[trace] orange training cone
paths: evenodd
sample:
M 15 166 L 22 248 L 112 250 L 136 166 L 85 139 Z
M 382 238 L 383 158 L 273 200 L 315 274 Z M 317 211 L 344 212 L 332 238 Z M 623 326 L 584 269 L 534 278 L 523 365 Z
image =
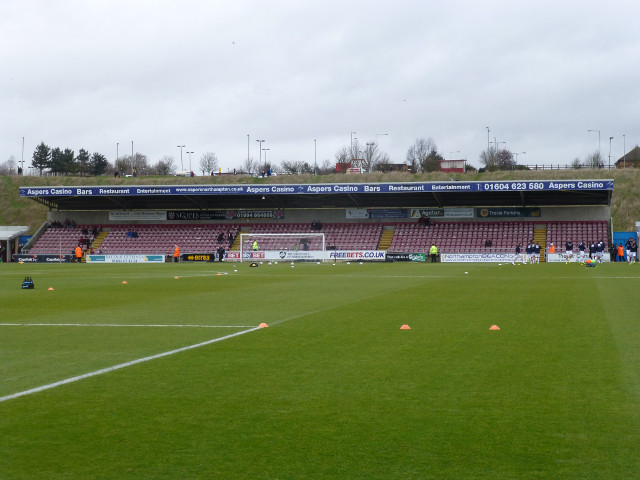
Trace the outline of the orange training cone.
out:
M 499 329 L 501 328 L 496 325 L 492 325 L 490 328 L 490 330 L 501 330 Z
M 127 281 L 122 281 L 122 284 L 127 284 Z
M 401 326 L 400 329 L 405 330 L 411 329 L 411 327 L 409 325 L 405 324 Z
M 268 324 L 263 322 L 263 324 L 262 322 L 259 326 L 259 328 L 267 328 L 269 327 Z
M 48 290 L 50 291 L 54 291 L 54 288 L 53 287 L 49 287 Z

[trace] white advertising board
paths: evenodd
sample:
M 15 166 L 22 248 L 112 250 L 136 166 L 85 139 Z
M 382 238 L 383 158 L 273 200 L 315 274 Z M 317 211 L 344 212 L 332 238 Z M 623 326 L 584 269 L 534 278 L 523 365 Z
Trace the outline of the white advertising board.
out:
M 502 263 L 511 262 L 514 258 L 515 254 L 506 252 L 504 253 L 449 253 L 451 254 L 442 253 L 440 257 L 442 262 L 452 263 L 456 262 L 461 263 Z

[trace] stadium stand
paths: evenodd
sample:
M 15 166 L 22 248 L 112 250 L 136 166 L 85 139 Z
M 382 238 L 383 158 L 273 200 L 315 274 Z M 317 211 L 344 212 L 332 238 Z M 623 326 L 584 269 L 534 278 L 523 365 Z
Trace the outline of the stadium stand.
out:
M 177 243 L 183 252 L 199 252 L 215 250 L 219 233 L 224 235 L 223 246 L 228 249 L 227 235 L 229 231 L 236 239 L 233 250 L 239 249 L 239 233 L 266 234 L 299 234 L 289 239 L 280 237 L 259 237 L 260 250 L 291 250 L 302 249 L 301 239 L 305 238 L 310 250 L 322 249 L 322 239 L 317 236 L 302 237 L 306 233 L 324 233 L 326 249 L 348 250 L 352 249 L 373 250 L 384 247 L 381 238 L 392 237 L 386 251 L 393 253 L 426 252 L 431 244 L 435 243 L 441 252 L 454 253 L 481 252 L 511 252 L 516 244 L 526 245 L 530 240 L 536 237 L 543 248 L 553 242 L 561 248 L 568 239 L 590 242 L 609 239 L 607 221 L 558 222 L 506 221 L 500 222 L 437 222 L 427 226 L 412 222 L 388 224 L 368 223 L 324 223 L 320 231 L 314 230 L 309 223 L 209 224 L 132 224 L 102 225 L 103 233 L 94 239 L 90 234 L 91 246 L 106 254 L 139 253 L 170 254 Z M 54 253 L 70 253 L 78 244 L 79 239 L 83 237 L 82 230 L 88 226 L 78 225 L 72 228 L 47 228 L 30 250 L 29 254 Z M 254 237 L 245 237 L 244 250 L 250 250 Z M 138 236 L 132 237 L 129 232 L 135 232 Z

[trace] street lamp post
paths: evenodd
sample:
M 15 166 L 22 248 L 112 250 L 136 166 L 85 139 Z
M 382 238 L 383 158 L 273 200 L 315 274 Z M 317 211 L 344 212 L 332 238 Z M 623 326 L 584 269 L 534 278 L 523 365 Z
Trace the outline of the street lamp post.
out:
M 131 173 L 133 177 L 134 163 L 134 141 L 131 141 Z
M 251 135 L 247 134 L 247 165 L 249 164 L 250 160 L 250 136 Z
M 351 132 L 351 141 L 350 148 L 351 146 L 351 151 L 353 151 L 353 139 L 355 138 L 352 136 L 358 132 Z
M 180 148 L 180 153 L 181 167 L 181 171 L 184 172 L 183 159 L 182 152 L 184 151 L 182 150 L 185 146 L 186 148 L 186 145 L 179 145 L 176 147 Z
M 259 142 L 259 158 L 258 169 L 262 168 L 261 167 L 261 159 L 262 145 L 265 141 L 264 139 L 260 140 L 257 139 L 256 142 Z
M 586 131 L 589 132 L 597 132 L 598 134 L 598 149 L 599 157 L 601 154 L 601 141 L 600 143 L 601 134 L 600 130 L 590 129 Z
M 489 154 L 490 146 L 490 127 L 487 126 L 486 128 L 487 130 L 487 154 Z
M 611 157 L 612 139 L 615 137 L 611 136 L 610 139 L 610 146 L 608 160 L 608 168 L 610 171 L 611 163 Z
M 264 170 L 263 172 L 264 176 L 267 176 L 267 151 L 271 150 L 269 149 L 271 148 L 265 148 L 263 149 L 265 152 L 265 159 Z
M 378 133 L 376 134 L 375 135 L 375 142 L 378 143 L 378 141 L 377 137 L 380 136 L 389 136 L 389 133 Z
M 23 135 L 22 140 L 22 152 L 21 159 L 20 164 L 21 162 L 21 167 L 22 175 L 24 175 L 24 144 L 25 138 Z
M 189 162 L 190 172 L 192 172 L 191 159 L 191 155 L 195 152 L 191 151 L 189 152 L 185 152 L 189 154 Z
M 314 175 L 317 175 L 317 141 L 318 140 L 314 139 Z
M 373 151 L 376 144 L 378 143 L 374 142 L 370 142 L 366 143 L 367 148 L 366 153 L 367 172 L 371 172 L 371 165 L 373 158 Z

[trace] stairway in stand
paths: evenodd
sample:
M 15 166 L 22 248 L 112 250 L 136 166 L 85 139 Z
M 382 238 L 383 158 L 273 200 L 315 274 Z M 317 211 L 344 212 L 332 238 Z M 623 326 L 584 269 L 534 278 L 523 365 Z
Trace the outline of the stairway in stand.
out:
M 110 230 L 108 229 L 104 229 L 95 237 L 89 248 L 89 250 L 92 246 L 94 250 L 94 252 L 97 252 L 100 246 L 101 246 L 105 239 L 108 235 Z M 81 260 L 81 263 L 86 263 L 86 255 L 90 252 L 86 251 Z
M 546 240 L 547 232 L 545 224 L 534 224 L 534 242 L 540 245 L 540 261 L 541 263 L 546 261 Z
M 395 231 L 394 227 L 384 227 L 377 245 L 377 250 L 389 250 L 394 235 L 394 231 Z

